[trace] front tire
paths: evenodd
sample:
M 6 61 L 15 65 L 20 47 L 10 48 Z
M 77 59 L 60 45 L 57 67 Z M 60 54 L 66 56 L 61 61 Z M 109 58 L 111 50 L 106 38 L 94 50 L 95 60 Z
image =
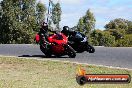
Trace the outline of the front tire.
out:
M 76 57 L 76 53 L 74 49 L 70 46 L 68 44 L 67 48 L 68 56 L 71 58 L 75 58 Z
M 96 52 L 95 51 L 95 48 L 93 46 L 89 45 L 87 47 L 87 52 L 92 53 Z

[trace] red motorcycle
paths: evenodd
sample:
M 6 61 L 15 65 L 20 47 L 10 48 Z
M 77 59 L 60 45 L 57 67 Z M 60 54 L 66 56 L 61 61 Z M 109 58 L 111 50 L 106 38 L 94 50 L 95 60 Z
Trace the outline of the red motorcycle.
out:
M 40 42 L 40 49 L 46 56 L 47 57 L 52 57 L 50 56 L 54 55 L 58 57 L 65 55 L 67 55 L 71 58 L 75 58 L 76 54 L 75 50 L 69 45 L 68 44 L 68 40 L 66 36 L 62 33 L 56 33 L 52 35 L 50 35 L 47 39 L 47 41 L 45 41 L 45 36 L 44 38 L 43 36 L 41 40 L 39 35 L 36 35 L 36 42 Z

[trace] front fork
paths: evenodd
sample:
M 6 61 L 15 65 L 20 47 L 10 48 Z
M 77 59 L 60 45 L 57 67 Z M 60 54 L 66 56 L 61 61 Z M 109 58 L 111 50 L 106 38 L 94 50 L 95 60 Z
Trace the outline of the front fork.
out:
M 63 45 L 65 51 L 65 55 L 66 53 L 68 56 L 69 52 L 69 45 Z

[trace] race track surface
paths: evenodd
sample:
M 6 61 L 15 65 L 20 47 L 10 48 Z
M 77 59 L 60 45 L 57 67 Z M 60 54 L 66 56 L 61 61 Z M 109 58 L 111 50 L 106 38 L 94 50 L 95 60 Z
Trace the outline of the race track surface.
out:
M 77 54 L 76 58 L 68 58 L 68 56 L 67 55 L 62 57 L 63 58 L 57 58 L 53 57 L 49 59 L 52 59 L 57 60 L 70 61 L 74 62 L 85 63 L 99 65 L 111 66 L 116 67 L 127 68 L 132 69 L 132 48 L 120 47 L 121 48 L 105 47 L 95 47 L 96 52 L 91 54 L 91 53 L 86 52 L 82 53 L 77 53 Z M 35 57 L 39 59 L 45 59 L 45 57 L 43 53 L 39 50 L 39 45 L 17 44 L 4 44 L 2 45 L 1 43 L 0 48 L 0 55 L 9 56 L 27 57 L 31 57 L 29 58 Z

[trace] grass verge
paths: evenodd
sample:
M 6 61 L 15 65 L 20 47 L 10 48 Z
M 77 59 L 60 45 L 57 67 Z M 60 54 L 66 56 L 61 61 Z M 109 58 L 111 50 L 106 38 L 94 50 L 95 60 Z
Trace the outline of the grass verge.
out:
M 67 62 L 63 62 L 46 60 L 39 60 L 29 59 L 9 57 L 0 57 L 0 88 L 132 88 L 132 83 L 128 84 L 87 84 L 83 86 L 78 85 L 75 78 L 76 72 L 79 65 L 77 64 Z M 128 74 L 132 75 L 132 71 L 130 70 L 117 69 L 104 67 L 88 65 L 82 65 L 83 68 L 86 69 L 87 73 L 90 74 Z

